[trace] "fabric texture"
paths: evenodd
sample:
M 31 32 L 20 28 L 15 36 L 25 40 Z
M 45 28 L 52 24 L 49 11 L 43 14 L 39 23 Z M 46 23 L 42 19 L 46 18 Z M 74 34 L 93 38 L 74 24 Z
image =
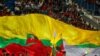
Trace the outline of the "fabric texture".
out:
M 37 36 L 39 40 L 46 39 L 51 41 L 49 42 L 53 45 L 56 45 L 59 40 L 63 39 L 66 43 L 68 45 L 78 45 L 86 43 L 94 44 L 95 45 L 100 46 L 100 31 L 93 31 L 80 29 L 68 24 L 66 24 L 58 20 L 56 20 L 48 16 L 40 14 L 27 14 L 29 15 L 14 16 L 8 16 L 0 17 L 0 36 L 1 36 L 6 39 L 11 39 L 17 37 L 19 39 L 27 39 L 27 34 L 29 34 L 29 33 Z

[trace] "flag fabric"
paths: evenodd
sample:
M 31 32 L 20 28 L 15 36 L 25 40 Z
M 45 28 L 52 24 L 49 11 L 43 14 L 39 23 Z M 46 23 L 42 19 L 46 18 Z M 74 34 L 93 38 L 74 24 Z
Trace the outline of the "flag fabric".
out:
M 24 40 L 25 40 L 24 42 L 24 44 L 27 39 L 27 35 L 30 34 L 32 34 L 36 36 L 37 36 L 38 40 L 39 39 L 45 44 L 45 41 L 43 42 L 42 40 L 45 40 L 49 43 L 46 43 L 46 44 L 53 45 L 55 45 L 56 46 L 58 42 L 60 43 L 62 42 L 59 42 L 61 39 L 66 42 L 67 45 L 77 45 L 75 46 L 81 45 L 82 47 L 82 44 L 86 44 L 84 46 L 86 45 L 86 47 L 97 46 L 95 47 L 100 47 L 100 31 L 85 30 L 77 28 L 73 26 L 62 22 L 58 20 L 53 19 L 53 18 L 46 15 L 38 14 L 27 14 L 29 15 L 13 16 L 6 16 L 0 17 L 0 36 L 1 36 L 0 38 L 5 39 L 7 39 L 5 40 L 0 40 L 1 41 L 0 44 L 0 48 L 3 48 L 4 44 L 3 46 L 1 42 L 7 42 L 5 41 L 7 40 L 18 39 L 15 41 L 19 41 L 18 43 L 20 43 L 20 42 L 19 39 Z M 5 46 L 11 43 L 14 41 L 11 42 L 9 40 Z M 14 42 L 14 44 L 15 43 L 17 42 Z M 93 45 L 88 45 L 91 44 Z

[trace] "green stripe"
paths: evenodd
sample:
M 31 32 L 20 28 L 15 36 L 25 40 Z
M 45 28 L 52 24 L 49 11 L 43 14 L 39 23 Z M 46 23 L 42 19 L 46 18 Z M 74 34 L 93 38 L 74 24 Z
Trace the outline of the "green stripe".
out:
M 15 43 L 20 45 L 25 46 L 26 44 L 27 39 L 19 39 L 18 37 L 14 37 L 10 39 L 4 39 L 4 37 L 0 36 L 0 48 L 4 48 L 8 45 L 12 43 Z M 31 34 L 27 34 L 27 38 L 33 37 L 33 35 Z
M 12 43 L 21 44 L 19 45 L 25 46 L 26 44 L 26 39 L 20 39 L 16 37 L 11 39 L 5 39 L 2 37 L 0 37 L 0 48 L 4 48 L 8 45 Z
M 20 39 L 16 37 L 14 37 L 10 39 L 4 39 L 4 38 L 0 36 L 0 48 L 4 48 L 8 45 L 12 43 L 21 44 L 19 45 L 25 46 L 26 44 L 27 39 Z M 76 45 L 77 47 L 84 48 L 95 48 L 100 47 L 100 45 L 98 46 L 94 44 L 88 43 L 84 43 L 82 44 Z M 46 46 L 52 46 L 52 44 L 50 40 L 46 39 L 41 39 L 42 43 Z M 61 46 L 59 45 L 63 44 L 63 40 L 62 39 L 60 40 L 56 43 L 56 46 Z M 30 38 L 34 36 L 35 35 L 29 34 L 27 34 L 27 38 Z
M 63 44 L 63 40 L 62 39 L 60 40 L 56 43 L 56 46 L 59 46 Z
M 51 40 L 43 39 L 41 40 L 44 45 L 47 46 L 52 46 L 52 43 L 49 41 Z M 56 46 L 61 46 L 59 45 L 63 44 L 63 40 L 62 39 L 60 40 L 56 43 Z
M 41 40 L 44 45 L 47 46 L 51 46 L 52 45 L 50 41 L 51 40 L 44 39 L 42 40 Z
M 100 47 L 100 46 L 94 45 L 96 44 L 86 43 L 82 43 L 84 44 L 77 45 L 75 46 L 82 48 L 95 48 Z

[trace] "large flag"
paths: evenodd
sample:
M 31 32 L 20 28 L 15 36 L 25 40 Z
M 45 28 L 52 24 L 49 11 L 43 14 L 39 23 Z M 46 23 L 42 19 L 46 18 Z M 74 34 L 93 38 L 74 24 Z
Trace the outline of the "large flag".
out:
M 29 15 L 13 16 L 6 16 L 0 17 L 0 36 L 1 36 L 0 38 L 5 39 L 6 39 L 6 40 L 0 40 L 0 48 L 1 48 L 5 47 L 8 43 L 8 42 L 10 43 L 15 42 L 20 43 L 21 40 L 26 40 L 27 39 L 27 35 L 30 34 L 32 34 L 38 37 L 38 39 L 42 40 L 45 40 L 45 41 L 42 42 L 45 44 L 45 42 L 47 39 L 47 43 L 49 41 L 51 42 L 48 44 L 56 46 L 57 44 L 58 43 L 58 44 L 62 42 L 58 42 L 61 41 L 62 40 L 66 42 L 67 45 L 81 45 L 81 46 L 85 45 L 86 47 L 91 46 L 100 47 L 100 31 L 85 30 L 77 28 L 73 26 L 62 22 L 58 20 L 56 20 L 46 15 L 38 14 L 27 14 Z M 7 44 L 5 45 L 4 46 L 3 42 L 5 43 L 6 41 L 7 40 Z M 17 40 L 15 41 L 10 41 L 12 40 Z M 26 41 L 22 41 L 24 42 Z

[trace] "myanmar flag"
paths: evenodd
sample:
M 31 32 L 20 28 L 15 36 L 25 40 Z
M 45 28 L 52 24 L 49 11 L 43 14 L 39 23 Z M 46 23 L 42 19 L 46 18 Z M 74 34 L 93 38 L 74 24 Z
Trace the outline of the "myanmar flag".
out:
M 7 46 L 7 45 L 11 43 L 15 43 L 25 46 L 26 44 L 27 36 L 28 34 L 32 34 L 36 36 L 37 36 L 37 38 L 41 40 L 44 45 L 50 46 L 54 45 L 52 46 L 57 46 L 61 45 L 61 44 L 63 41 L 66 42 L 66 45 L 83 46 L 81 47 L 100 47 L 100 31 L 85 30 L 77 28 L 73 26 L 62 22 L 46 15 L 38 14 L 26 14 L 28 15 L 12 16 L 6 16 L 0 17 L 0 48 L 3 48 Z

